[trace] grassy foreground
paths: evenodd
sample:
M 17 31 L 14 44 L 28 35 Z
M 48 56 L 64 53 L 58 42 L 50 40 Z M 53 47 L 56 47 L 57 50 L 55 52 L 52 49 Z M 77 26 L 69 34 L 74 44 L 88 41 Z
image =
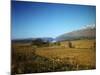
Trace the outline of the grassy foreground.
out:
M 82 45 L 82 40 L 81 42 L 79 41 L 72 41 L 72 45 L 73 44 L 76 46 L 73 48 L 74 47 L 70 48 L 69 48 L 61 46 L 57 45 L 59 46 L 54 46 L 38 47 L 33 46 L 35 45 L 25 44 L 12 44 L 12 60 L 11 67 L 12 75 L 14 74 L 18 74 L 35 73 L 49 72 L 66 71 L 71 71 L 82 70 L 86 70 L 95 69 L 96 67 L 96 49 L 92 47 L 91 46 L 92 43 L 88 45 L 91 45 L 89 46 L 87 48 L 87 44 L 91 42 L 89 41 L 88 41 L 83 44 Z M 80 45 L 80 47 L 77 46 Z M 40 43 L 39 44 L 40 46 Z

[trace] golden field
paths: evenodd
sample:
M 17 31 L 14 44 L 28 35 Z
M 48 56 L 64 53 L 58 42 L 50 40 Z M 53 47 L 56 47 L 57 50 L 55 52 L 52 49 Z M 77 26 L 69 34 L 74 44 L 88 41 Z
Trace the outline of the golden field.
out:
M 65 46 L 69 44 L 63 43 L 63 47 L 61 44 L 57 45 L 54 45 L 46 47 L 35 47 L 34 45 L 28 44 L 12 44 L 12 63 L 11 67 L 12 71 L 12 74 L 16 74 L 31 73 L 49 72 L 62 71 L 71 71 L 82 70 L 86 70 L 95 69 L 96 67 L 96 55 L 95 40 L 78 40 L 74 41 L 70 41 L 72 45 L 72 47 L 71 48 L 67 46 L 67 47 Z
M 73 62 L 75 62 L 80 65 L 90 65 L 95 66 L 96 55 L 94 54 L 96 54 L 95 49 L 84 49 L 70 48 L 38 48 L 36 52 L 37 55 L 43 56 L 51 59 L 53 59 L 57 60 L 54 58 L 61 59 L 59 60 L 66 59 L 62 61 L 66 61 L 68 59 L 66 58 L 72 59 Z

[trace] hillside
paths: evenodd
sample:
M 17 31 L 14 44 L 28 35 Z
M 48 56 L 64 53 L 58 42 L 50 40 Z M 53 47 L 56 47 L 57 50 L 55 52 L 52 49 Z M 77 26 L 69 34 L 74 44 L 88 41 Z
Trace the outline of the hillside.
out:
M 96 35 L 96 28 L 94 27 L 87 27 L 85 28 L 84 28 L 70 32 L 63 34 L 57 37 L 56 36 L 56 41 L 70 40 L 83 39 L 94 39 Z

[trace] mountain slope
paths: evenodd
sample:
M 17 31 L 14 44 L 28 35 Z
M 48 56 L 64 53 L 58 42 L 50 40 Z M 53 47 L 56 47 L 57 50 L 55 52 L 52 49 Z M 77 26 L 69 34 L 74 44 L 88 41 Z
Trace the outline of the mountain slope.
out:
M 96 34 L 96 28 L 94 27 L 89 27 L 85 28 L 74 31 L 60 35 L 61 36 L 56 37 L 56 41 L 69 40 L 82 39 L 91 39 L 95 38 Z

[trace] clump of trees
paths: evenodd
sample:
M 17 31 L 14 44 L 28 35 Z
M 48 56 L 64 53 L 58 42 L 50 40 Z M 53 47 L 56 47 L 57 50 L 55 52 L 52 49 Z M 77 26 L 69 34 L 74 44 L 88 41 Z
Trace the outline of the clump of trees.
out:
M 60 46 L 60 42 L 55 42 L 54 45 Z
M 45 41 L 39 38 L 37 39 L 32 41 L 32 46 L 42 47 L 46 47 L 49 46 L 49 41 Z

